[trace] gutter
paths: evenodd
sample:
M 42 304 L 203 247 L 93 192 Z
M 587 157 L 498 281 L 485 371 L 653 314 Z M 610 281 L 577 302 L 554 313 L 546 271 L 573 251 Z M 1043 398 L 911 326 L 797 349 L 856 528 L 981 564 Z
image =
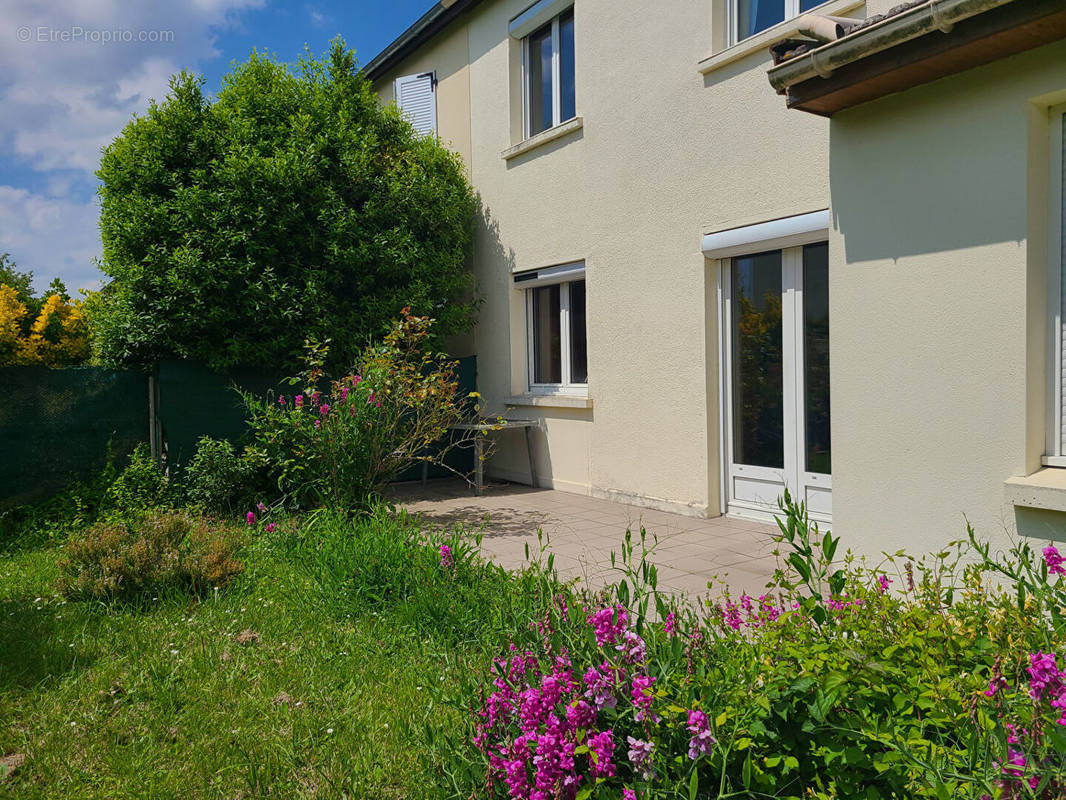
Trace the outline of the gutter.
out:
M 374 81 L 387 70 L 411 54 L 462 13 L 477 4 L 480 0 L 440 0 L 364 66 L 361 71 L 369 80 Z
M 828 78 L 838 68 L 935 31 L 950 32 L 956 23 L 1007 4 L 1015 0 L 931 0 L 925 3 L 830 42 L 770 69 L 768 75 L 770 83 L 779 94 L 784 94 L 788 88 L 816 77 Z

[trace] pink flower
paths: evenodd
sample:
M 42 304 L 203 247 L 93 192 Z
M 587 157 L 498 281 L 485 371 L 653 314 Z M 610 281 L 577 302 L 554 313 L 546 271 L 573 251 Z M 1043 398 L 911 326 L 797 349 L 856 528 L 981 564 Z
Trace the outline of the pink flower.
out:
M 635 717 L 638 721 L 643 720 L 646 716 L 656 722 L 656 716 L 650 713 L 653 687 L 656 678 L 645 675 L 637 675 L 632 678 L 631 689 L 631 697 L 633 706 L 637 709 Z
M 353 387 L 357 387 L 362 380 L 361 376 L 359 375 L 355 375 L 352 379 L 352 383 Z
M 448 569 L 452 567 L 453 562 L 451 549 L 447 544 L 442 544 L 440 547 L 440 558 L 442 567 Z
M 319 408 L 319 412 L 321 416 L 325 416 L 329 414 L 330 408 L 329 404 L 322 404 Z
M 1065 559 L 1060 555 L 1055 545 L 1048 545 L 1043 551 L 1043 556 L 1048 569 L 1051 574 L 1066 575 L 1066 569 L 1062 565 Z
M 284 406 L 286 405 L 286 400 L 284 396 L 279 396 L 277 401 L 279 405 Z
M 628 788 L 624 788 L 622 795 L 622 800 L 637 800 L 637 796 L 634 790 Z
M 249 526 L 254 525 L 256 521 L 256 516 L 254 512 L 249 511 L 246 515 L 246 521 Z
M 260 501 L 257 505 L 257 509 L 260 513 L 264 513 L 268 510 L 267 509 L 266 505 L 262 502 Z
M 304 399 L 303 395 L 297 394 L 294 399 L 295 406 L 299 408 L 303 406 Z
M 320 429 L 321 427 L 321 420 L 319 419 L 315 419 L 314 422 L 314 428 L 316 429 Z
M 274 531 L 276 527 L 276 523 L 268 523 L 265 528 L 268 533 Z
M 587 743 L 590 754 L 591 767 L 590 772 L 593 777 L 610 777 L 614 775 L 616 770 L 611 760 L 615 747 L 612 730 L 609 729 L 588 738 Z
M 604 608 L 590 615 L 586 620 L 594 628 L 597 644 L 602 647 L 611 644 L 621 635 L 628 625 L 628 617 L 625 607 L 619 604 L 612 608 Z
M 707 755 L 711 753 L 716 740 L 711 734 L 707 715 L 703 711 L 692 709 L 688 715 L 687 728 L 691 734 L 688 755 L 691 760 L 696 760 L 702 755 Z
M 878 577 L 879 589 L 880 593 L 883 594 L 887 592 L 892 581 L 888 576 L 883 574 Z
M 345 386 L 341 388 L 341 402 L 344 403 L 347 399 L 350 391 L 349 387 Z
M 669 612 L 664 623 L 664 630 L 667 635 L 672 637 L 677 635 L 676 618 L 674 612 Z
M 596 717 L 595 710 L 584 700 L 578 700 L 567 707 L 565 714 L 568 722 L 576 729 L 586 729 L 590 727 L 594 724 Z

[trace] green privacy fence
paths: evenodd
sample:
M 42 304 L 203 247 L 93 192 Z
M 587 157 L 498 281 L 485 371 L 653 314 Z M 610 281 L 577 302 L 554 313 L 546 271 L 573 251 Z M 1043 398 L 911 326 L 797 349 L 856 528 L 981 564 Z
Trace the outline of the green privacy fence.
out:
M 0 509 L 49 497 L 75 481 L 88 479 L 105 467 L 109 455 L 121 466 L 137 443 L 150 443 L 154 432 L 157 452 L 165 452 L 167 466 L 178 469 L 194 454 L 197 440 L 204 435 L 240 443 L 248 431 L 238 389 L 260 395 L 273 391 L 292 391 L 281 376 L 243 369 L 223 374 L 187 362 L 162 363 L 155 375 L 93 367 L 50 369 L 42 367 L 0 367 Z M 459 360 L 458 377 L 462 396 L 476 389 L 476 359 L 471 357 Z M 448 466 L 467 474 L 473 469 L 473 455 L 468 449 L 450 452 Z M 442 467 L 431 467 L 429 478 L 452 474 Z M 403 480 L 420 478 L 422 469 L 416 468 L 399 477 Z
M 87 479 L 105 467 L 110 452 L 119 464 L 138 443 L 149 440 L 148 376 L 137 372 L 90 367 L 55 370 L 44 367 L 0 367 L 0 505 L 7 506 L 32 502 L 56 493 L 72 482 Z

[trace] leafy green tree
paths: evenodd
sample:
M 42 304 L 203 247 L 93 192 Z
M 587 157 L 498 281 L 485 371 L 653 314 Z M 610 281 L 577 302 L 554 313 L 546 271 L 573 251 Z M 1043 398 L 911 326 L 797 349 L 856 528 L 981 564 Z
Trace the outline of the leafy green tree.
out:
M 438 338 L 470 329 L 476 305 L 468 266 L 476 203 L 461 160 L 432 137 L 419 137 L 393 106 L 383 107 L 366 79 L 358 73 L 353 53 L 338 38 L 325 59 L 306 57 L 294 68 L 257 53 L 231 71 L 213 102 L 202 93 L 203 80 L 184 72 L 174 77 L 168 97 L 132 121 L 105 151 L 99 168 L 104 272 L 112 278 L 105 305 L 94 314 L 94 336 L 100 357 L 107 363 L 146 365 L 171 357 L 196 360 L 217 368 L 237 366 L 291 367 L 299 360 L 305 339 L 331 340 L 333 364 L 349 364 L 368 339 L 381 335 L 404 306 L 435 318 Z
M 9 253 L 0 253 L 0 285 L 6 285 L 15 290 L 18 301 L 25 304 L 29 307 L 35 303 L 41 303 L 33 295 L 32 285 L 33 277 L 32 271 L 22 271 L 18 270 L 17 264 L 12 260 Z

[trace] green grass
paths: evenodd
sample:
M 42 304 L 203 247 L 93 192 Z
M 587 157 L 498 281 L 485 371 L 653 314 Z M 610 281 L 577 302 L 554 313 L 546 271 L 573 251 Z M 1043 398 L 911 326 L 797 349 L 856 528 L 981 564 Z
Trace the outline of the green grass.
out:
M 449 796 L 445 779 L 426 752 L 432 731 L 454 731 L 463 721 L 458 711 L 434 701 L 439 692 L 452 690 L 473 666 L 481 667 L 499 647 L 514 620 L 527 619 L 536 591 L 516 585 L 501 571 L 466 553 L 450 575 L 440 568 L 435 546 L 418 546 L 403 523 L 381 517 L 359 526 L 326 519 L 297 532 L 257 539 L 245 552 L 246 571 L 230 588 L 200 600 L 181 594 L 146 599 L 138 606 L 66 601 L 55 592 L 57 547 L 0 554 L 0 754 L 25 753 L 27 762 L 0 784 L 0 798 L 300 798 L 307 797 L 416 798 Z M 240 633 L 254 632 L 253 642 L 239 643 Z

